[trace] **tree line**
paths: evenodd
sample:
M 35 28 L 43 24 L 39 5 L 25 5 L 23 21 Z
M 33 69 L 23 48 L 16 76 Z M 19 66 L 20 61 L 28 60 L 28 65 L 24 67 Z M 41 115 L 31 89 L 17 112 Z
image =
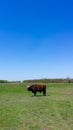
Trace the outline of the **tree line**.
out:
M 26 80 L 21 81 L 23 82 L 19 81 L 10 81 L 4 80 L 0 80 L 0 83 L 73 83 L 73 79 L 67 78 L 65 79 L 40 79 Z
M 24 80 L 23 83 L 73 83 L 73 79 L 67 78 L 65 79 L 38 79 L 28 80 Z

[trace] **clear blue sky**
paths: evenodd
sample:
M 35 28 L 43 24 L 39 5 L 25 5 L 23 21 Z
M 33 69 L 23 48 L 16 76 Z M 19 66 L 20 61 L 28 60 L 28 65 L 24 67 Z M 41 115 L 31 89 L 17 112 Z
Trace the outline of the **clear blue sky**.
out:
M 30 79 L 49 78 L 64 78 L 68 77 L 73 78 L 73 0 L 0 0 L 0 79 L 11 80 L 19 80 Z

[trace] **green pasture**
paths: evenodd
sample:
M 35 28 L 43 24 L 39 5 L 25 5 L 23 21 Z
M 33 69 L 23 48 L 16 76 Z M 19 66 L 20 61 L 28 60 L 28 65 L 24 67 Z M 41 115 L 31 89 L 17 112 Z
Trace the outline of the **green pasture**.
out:
M 0 130 L 73 130 L 73 84 L 67 84 L 69 83 L 63 84 L 58 84 L 60 83 L 54 84 L 56 83 L 51 84 L 47 84 L 47 96 L 42 96 L 43 94 L 38 92 L 36 97 L 33 96 L 33 93 L 27 91 L 26 85 L 24 84 L 0 84 Z

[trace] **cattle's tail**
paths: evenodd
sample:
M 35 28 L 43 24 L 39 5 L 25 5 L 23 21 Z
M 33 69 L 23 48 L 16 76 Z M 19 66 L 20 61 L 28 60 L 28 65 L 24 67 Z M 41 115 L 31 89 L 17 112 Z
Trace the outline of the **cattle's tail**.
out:
M 43 95 L 46 96 L 46 84 L 43 92 Z

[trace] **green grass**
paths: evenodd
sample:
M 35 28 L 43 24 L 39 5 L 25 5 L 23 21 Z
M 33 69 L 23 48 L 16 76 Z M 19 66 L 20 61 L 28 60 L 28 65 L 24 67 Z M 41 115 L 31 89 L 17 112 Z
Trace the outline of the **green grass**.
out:
M 42 93 L 37 93 L 37 95 L 35 98 L 32 93 L 27 91 L 26 86 L 23 84 L 0 84 L 0 130 L 73 130 L 73 84 L 47 84 L 47 96 L 42 96 Z

